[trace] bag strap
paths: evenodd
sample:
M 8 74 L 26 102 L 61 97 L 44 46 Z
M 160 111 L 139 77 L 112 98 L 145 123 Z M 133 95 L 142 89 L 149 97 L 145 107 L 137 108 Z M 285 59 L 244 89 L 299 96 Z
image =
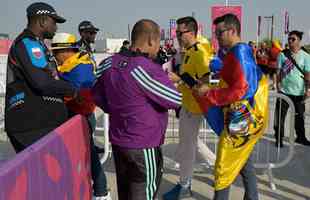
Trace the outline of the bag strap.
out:
M 289 49 L 286 49 L 282 51 L 286 58 L 288 58 L 294 65 L 302 75 L 301 77 L 304 78 L 304 72 L 299 66 L 294 58 L 292 57 L 291 52 Z

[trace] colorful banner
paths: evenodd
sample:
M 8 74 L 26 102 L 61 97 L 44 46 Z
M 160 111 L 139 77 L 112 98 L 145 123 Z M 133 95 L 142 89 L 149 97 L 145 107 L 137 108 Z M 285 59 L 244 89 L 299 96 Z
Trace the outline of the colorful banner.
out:
M 218 49 L 218 45 L 215 33 L 215 27 L 213 24 L 213 22 L 216 18 L 221 16 L 225 14 L 231 13 L 236 15 L 240 21 L 241 25 L 242 23 L 242 6 L 213 6 L 211 7 L 211 11 L 212 29 L 212 44 L 214 48 L 215 49 L 217 50 Z
M 172 39 L 176 38 L 176 19 L 170 19 L 169 22 L 170 38 L 168 39 Z
M 89 134 L 88 125 L 85 118 L 80 116 L 76 116 L 61 126 L 50 133 L 39 141 L 18 154 L 12 159 L 1 165 L 0 172 L 0 199 L 11 200 L 64 200 L 91 200 L 92 192 L 91 184 Z

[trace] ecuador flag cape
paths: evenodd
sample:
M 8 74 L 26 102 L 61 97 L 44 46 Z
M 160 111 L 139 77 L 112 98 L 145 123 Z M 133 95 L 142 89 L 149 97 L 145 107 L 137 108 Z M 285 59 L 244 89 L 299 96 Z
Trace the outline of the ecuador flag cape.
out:
M 256 143 L 262 136 L 267 123 L 268 113 L 268 80 L 263 74 L 256 64 L 250 47 L 246 44 L 239 43 L 232 48 L 225 57 L 223 61 L 223 67 L 220 72 L 221 82 L 219 87 L 210 89 L 204 96 L 195 96 L 195 97 L 204 113 L 207 120 L 211 127 L 220 137 L 218 147 L 217 158 L 215 166 L 215 190 L 221 190 L 226 188 L 231 185 L 248 159 Z M 228 119 L 229 108 L 235 104 L 244 104 L 250 117 L 250 121 L 248 127 L 247 134 L 232 134 L 228 131 L 229 117 Z

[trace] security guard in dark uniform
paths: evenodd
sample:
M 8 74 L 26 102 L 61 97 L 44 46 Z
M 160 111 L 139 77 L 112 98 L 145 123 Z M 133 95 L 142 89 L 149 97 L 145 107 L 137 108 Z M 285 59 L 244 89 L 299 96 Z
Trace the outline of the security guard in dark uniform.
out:
M 89 21 L 83 21 L 79 24 L 78 29 L 79 33 L 81 37 L 81 38 L 77 43 L 80 47 L 80 51 L 88 53 L 95 67 L 97 66 L 95 61 L 94 52 L 91 46 L 91 44 L 95 43 L 96 34 L 97 34 L 99 30 L 100 29 L 96 27 Z
M 66 20 L 58 15 L 53 7 L 45 3 L 33 3 L 27 9 L 28 24 L 26 29 L 15 39 L 10 50 L 8 58 L 5 109 L 5 130 L 16 152 L 20 152 L 63 123 L 68 119 L 68 115 L 66 107 L 63 101 L 63 97 L 77 98 L 79 92 L 69 83 L 57 78 L 56 66 L 47 48 L 43 42 L 44 39 L 52 39 L 57 29 L 56 23 L 64 23 Z

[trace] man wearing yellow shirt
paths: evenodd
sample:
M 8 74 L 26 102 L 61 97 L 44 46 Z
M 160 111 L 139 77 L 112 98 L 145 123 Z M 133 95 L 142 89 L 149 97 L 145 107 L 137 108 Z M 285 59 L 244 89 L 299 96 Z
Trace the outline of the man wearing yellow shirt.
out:
M 215 155 L 208 148 L 198 137 L 199 130 L 203 117 L 202 112 L 198 104 L 192 95 L 192 91 L 186 84 L 182 83 L 180 77 L 173 73 L 169 74 L 171 80 L 178 83 L 178 88 L 182 94 L 182 107 L 180 112 L 179 131 L 179 143 L 177 151 L 177 158 L 183 158 L 178 160 L 180 164 L 180 182 L 173 188 L 163 196 L 163 200 L 176 200 L 191 196 L 191 181 L 193 173 L 193 167 L 196 155 L 196 148 L 198 144 L 198 150 L 209 164 L 215 161 Z M 186 50 L 181 68 L 181 74 L 187 73 L 192 77 L 196 79 L 200 79 L 208 77 L 210 71 L 209 68 L 209 62 L 213 55 L 212 49 L 210 45 L 205 43 L 199 43 L 197 36 L 198 27 L 197 22 L 193 17 L 184 17 L 177 20 L 177 29 L 176 33 L 180 45 L 184 47 Z

